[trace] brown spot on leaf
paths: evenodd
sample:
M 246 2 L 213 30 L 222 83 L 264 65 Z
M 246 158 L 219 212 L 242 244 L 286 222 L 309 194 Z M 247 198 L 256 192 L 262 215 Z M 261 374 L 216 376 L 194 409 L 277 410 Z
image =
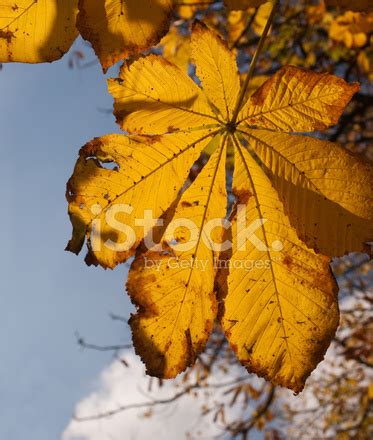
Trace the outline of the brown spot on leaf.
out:
M 246 204 L 252 195 L 249 191 L 235 189 L 234 193 L 237 199 L 238 203 L 242 204 Z
M 293 261 L 292 257 L 288 255 L 286 255 L 283 260 L 283 264 L 289 268 L 291 268 Z
M 0 29 L 0 38 L 5 39 L 7 42 L 7 44 L 10 44 L 12 39 L 16 37 L 15 36 L 14 33 L 8 30 L 6 31 Z

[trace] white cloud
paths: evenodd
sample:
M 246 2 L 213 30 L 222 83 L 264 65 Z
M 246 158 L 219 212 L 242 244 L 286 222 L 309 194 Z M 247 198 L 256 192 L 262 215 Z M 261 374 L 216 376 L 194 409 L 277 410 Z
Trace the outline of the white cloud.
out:
M 202 399 L 188 395 L 170 405 L 153 407 L 153 417 L 144 417 L 145 409 L 132 409 L 121 412 L 111 417 L 85 422 L 71 420 L 62 436 L 62 440 L 129 440 L 153 438 L 160 440 L 173 440 L 177 438 L 185 438 L 187 433 L 198 434 L 199 438 L 210 438 L 223 432 L 207 417 L 201 417 L 201 411 Z M 98 389 L 76 405 L 75 415 L 82 417 L 97 414 L 115 409 L 124 404 L 144 402 L 148 400 L 147 391 L 149 380 L 145 375 L 144 367 L 138 357 L 131 352 L 127 352 L 123 355 L 131 367 L 127 368 L 120 362 L 115 361 L 101 373 Z M 177 392 L 171 382 L 166 382 L 161 389 L 154 385 L 151 395 L 157 399 L 171 397 Z M 213 375 L 214 383 L 219 383 L 219 376 Z M 210 396 L 209 402 L 213 401 L 214 396 Z M 227 377 L 225 373 L 225 382 Z
M 144 417 L 145 409 L 132 409 L 120 412 L 113 416 L 105 418 L 82 422 L 71 420 L 62 436 L 62 440 L 131 440 L 153 438 L 160 440 L 173 440 L 177 438 L 185 438 L 187 433 L 191 433 L 193 438 L 197 437 L 202 439 L 211 438 L 222 433 L 218 426 L 208 417 L 201 416 L 201 406 L 205 401 L 200 394 L 198 398 L 188 395 L 170 405 L 153 407 L 153 417 Z M 128 369 L 117 359 L 101 373 L 97 386 L 97 390 L 79 402 L 76 407 L 75 412 L 79 417 L 90 416 L 110 411 L 124 405 L 149 401 L 149 395 L 148 390 L 149 378 L 145 376 L 144 366 L 138 357 L 131 351 L 126 351 L 123 356 L 129 364 Z M 337 353 L 335 348 L 332 344 L 324 360 L 313 373 L 304 390 L 299 396 L 293 396 L 289 390 L 277 389 L 277 408 L 285 403 L 297 410 L 317 407 L 320 403 L 314 394 L 317 383 L 322 383 L 331 373 L 337 375 L 344 369 L 346 360 Z M 243 373 L 243 368 L 231 366 L 228 374 L 218 370 L 208 378 L 210 383 L 219 384 L 229 381 Z M 150 396 L 157 399 L 172 397 L 178 391 L 172 383 L 166 381 L 160 389 L 155 382 Z M 221 389 L 215 388 L 208 398 L 209 403 L 231 398 L 223 395 Z M 341 302 L 341 309 L 356 307 L 357 301 L 348 297 Z M 292 424 L 294 428 L 306 420 L 302 414 L 292 420 Z M 313 429 L 322 426 L 323 417 L 313 423 Z M 233 408 L 230 414 L 225 414 L 228 421 L 233 412 L 237 415 L 238 408 Z M 251 384 L 257 384 L 261 379 L 251 376 Z M 254 432 L 254 438 L 263 438 L 261 434 Z M 246 417 L 250 411 L 246 410 Z

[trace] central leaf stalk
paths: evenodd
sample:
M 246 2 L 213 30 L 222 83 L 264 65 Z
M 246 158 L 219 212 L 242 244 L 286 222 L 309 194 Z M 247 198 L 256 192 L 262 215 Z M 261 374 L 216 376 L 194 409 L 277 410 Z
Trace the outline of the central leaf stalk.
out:
M 234 134 L 236 130 L 237 126 L 236 123 L 232 122 L 228 122 L 225 126 L 227 132 L 231 134 Z

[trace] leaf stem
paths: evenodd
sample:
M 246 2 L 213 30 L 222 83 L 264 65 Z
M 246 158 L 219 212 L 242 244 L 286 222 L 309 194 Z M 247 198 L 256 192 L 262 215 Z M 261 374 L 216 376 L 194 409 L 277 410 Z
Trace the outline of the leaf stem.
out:
M 240 110 L 242 106 L 247 92 L 250 81 L 252 78 L 257 62 L 262 50 L 267 36 L 273 21 L 277 7 L 279 3 L 279 0 L 274 0 L 273 7 L 262 34 L 260 38 L 259 42 L 254 55 L 251 61 L 248 73 L 244 83 L 242 87 L 235 109 L 232 119 L 231 124 L 236 124 L 237 118 Z

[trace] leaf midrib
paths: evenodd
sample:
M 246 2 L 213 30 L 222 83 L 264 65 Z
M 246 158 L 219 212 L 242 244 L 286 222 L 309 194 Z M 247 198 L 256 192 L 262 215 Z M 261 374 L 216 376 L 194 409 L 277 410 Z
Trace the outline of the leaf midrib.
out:
M 145 93 L 130 87 L 126 84 L 124 87 L 128 90 L 134 93 L 142 96 L 155 102 L 156 103 L 162 104 L 173 109 L 177 109 L 198 116 L 212 119 L 222 125 L 222 121 L 221 121 L 216 117 L 215 116 L 202 113 L 178 106 L 174 104 L 168 103 L 160 99 L 157 99 L 152 97 Z M 112 81 L 115 82 L 120 85 L 120 81 L 124 80 L 120 78 L 119 82 L 117 78 Z M 198 88 L 197 84 L 196 84 L 192 81 L 194 85 Z M 201 92 L 199 89 L 197 91 L 199 95 Z
M 301 105 L 303 105 L 309 102 L 321 99 L 322 98 L 329 97 L 335 95 L 335 91 L 334 93 L 324 94 L 326 95 L 320 95 L 314 98 L 310 98 L 303 101 L 297 102 L 293 104 L 288 103 L 288 104 L 283 106 L 268 110 L 269 111 L 262 111 L 253 115 L 249 115 L 237 122 L 238 125 L 247 120 L 256 117 L 270 113 L 274 113 L 290 107 L 291 108 Z M 251 107 L 254 108 L 258 105 L 255 105 Z M 251 109 L 249 105 L 248 110 Z
M 181 155 L 187 152 L 191 148 L 204 140 L 217 134 L 220 130 L 216 130 L 216 131 L 208 134 L 188 145 L 185 149 L 181 150 L 173 156 L 151 171 L 147 174 L 141 179 L 137 182 L 133 184 L 128 188 L 121 193 L 117 195 L 114 199 L 103 208 L 100 213 L 93 217 L 87 226 L 87 230 L 94 220 L 103 215 L 117 200 L 133 189 L 142 181 L 149 178 L 152 175 L 176 159 Z
M 190 271 L 186 285 L 183 297 L 180 303 L 179 308 L 177 315 L 175 319 L 174 325 L 170 335 L 170 340 L 172 340 L 173 334 L 175 330 L 182 308 L 184 304 L 185 298 L 189 290 L 190 282 L 195 266 L 194 262 L 196 261 L 198 253 L 198 249 L 201 241 L 202 233 L 201 232 L 205 222 L 210 201 L 215 182 L 216 177 L 220 166 L 220 162 L 222 157 L 222 155 L 225 150 L 227 135 L 222 143 L 217 163 L 211 183 L 208 196 L 202 218 L 200 227 L 199 229 L 200 231 L 196 245 L 193 253 L 194 253 L 193 263 L 191 266 Z
M 272 263 L 273 261 L 271 254 L 269 251 L 269 245 L 267 236 L 264 224 L 261 224 L 261 227 L 263 234 L 264 241 L 267 249 L 266 252 L 268 257 L 271 263 L 270 267 L 277 300 L 281 321 L 281 325 L 287 350 L 293 370 L 294 372 L 294 364 L 288 341 L 288 337 L 285 329 L 281 303 L 280 300 L 280 295 L 278 289 L 275 275 Z M 253 190 L 253 194 L 255 198 L 256 204 L 256 208 L 260 217 L 263 218 L 258 197 L 254 183 L 249 169 L 241 149 L 239 141 L 235 135 L 232 136 L 235 145 L 239 153 L 245 168 L 250 181 L 251 186 Z

